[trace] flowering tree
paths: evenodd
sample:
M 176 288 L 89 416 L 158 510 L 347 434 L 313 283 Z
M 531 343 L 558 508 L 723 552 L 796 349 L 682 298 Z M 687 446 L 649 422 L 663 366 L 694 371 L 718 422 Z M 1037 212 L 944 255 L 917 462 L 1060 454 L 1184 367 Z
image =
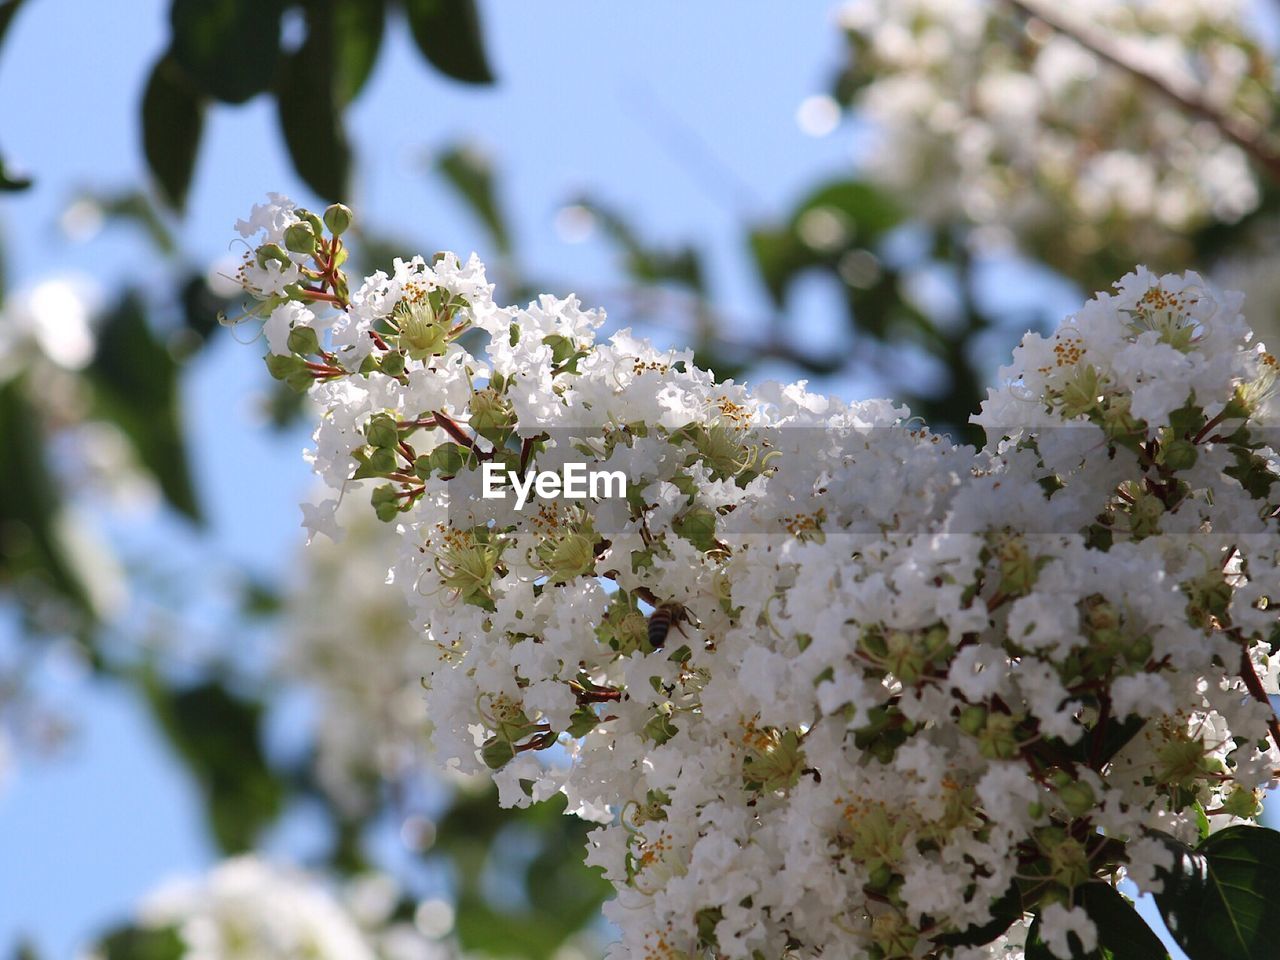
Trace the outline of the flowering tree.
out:
M 1261 958 L 1280 932 L 1266 901 L 1276 890 L 1280 835 L 1250 824 L 1280 761 L 1280 726 L 1267 700 L 1280 628 L 1273 597 L 1279 566 L 1276 358 L 1253 340 L 1237 295 L 1220 293 L 1194 274 L 1157 276 L 1140 267 L 1045 336 L 1026 335 L 974 420 L 987 432 L 983 450 L 952 444 L 885 400 L 848 405 L 793 384 L 748 388 L 698 369 L 687 352 L 662 353 L 624 331 L 598 342 L 602 314 L 547 295 L 520 309 L 497 305 L 479 260 L 413 258 L 353 283 L 342 270 L 350 211 L 333 205 L 320 217 L 276 196 L 238 225 L 252 245 L 239 276 L 264 322 L 270 372 L 311 396 L 320 410 L 311 461 L 334 498 L 304 509 L 306 527 L 336 539 L 338 503 L 370 484 L 372 510 L 398 534 L 385 562 L 434 658 L 426 704 L 433 745 L 444 762 L 466 771 L 492 770 L 503 805 L 524 806 L 564 793 L 571 813 L 600 822 L 586 853 L 617 891 L 605 914 L 622 930 L 613 957 L 1161 957 L 1164 949 L 1113 886 L 1123 877 L 1155 895 L 1172 934 L 1193 958 Z M 541 500 L 527 513 L 476 494 L 476 477 L 499 467 L 512 480 L 577 461 L 626 476 L 626 496 Z

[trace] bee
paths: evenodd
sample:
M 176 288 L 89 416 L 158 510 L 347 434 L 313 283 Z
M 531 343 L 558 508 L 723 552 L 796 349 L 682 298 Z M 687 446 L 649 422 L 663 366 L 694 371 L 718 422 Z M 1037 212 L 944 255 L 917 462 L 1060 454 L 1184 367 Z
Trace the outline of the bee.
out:
M 664 645 L 673 625 L 684 636 L 683 629 L 679 626 L 680 622 L 688 620 L 688 614 L 683 605 L 671 603 L 658 606 L 649 617 L 648 624 L 648 640 L 651 647 L 656 650 L 661 649 Z

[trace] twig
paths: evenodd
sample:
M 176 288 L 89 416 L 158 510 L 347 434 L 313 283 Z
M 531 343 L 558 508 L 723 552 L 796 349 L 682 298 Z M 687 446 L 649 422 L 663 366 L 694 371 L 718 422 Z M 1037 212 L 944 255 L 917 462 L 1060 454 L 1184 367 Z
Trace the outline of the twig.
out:
M 1271 713 L 1268 719 L 1268 726 L 1273 742 L 1280 748 L 1280 721 L 1276 716 L 1275 711 L 1255 670 L 1246 644 L 1242 649 L 1242 658 L 1240 674 L 1249 692 L 1254 699 L 1267 706 Z

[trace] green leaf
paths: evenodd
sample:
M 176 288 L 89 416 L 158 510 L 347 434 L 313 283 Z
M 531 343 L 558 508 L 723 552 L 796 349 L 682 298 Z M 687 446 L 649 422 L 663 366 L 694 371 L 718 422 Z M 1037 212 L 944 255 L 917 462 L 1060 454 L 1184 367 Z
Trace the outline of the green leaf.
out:
M 280 56 L 281 22 L 281 0 L 173 0 L 170 13 L 173 57 L 199 89 L 208 96 L 229 103 L 241 103 L 270 88 Z
M 298 50 L 286 58 L 282 64 L 276 89 L 279 123 L 295 169 L 309 187 L 325 200 L 339 201 L 345 198 L 349 178 L 351 154 L 340 112 L 337 89 L 334 10 L 328 6 L 312 6 L 308 12 L 307 38 Z
M 131 225 L 141 229 L 157 252 L 169 257 L 177 252 L 176 244 L 170 231 L 146 193 L 138 190 L 129 190 L 118 193 L 101 193 L 87 192 L 78 197 L 76 202 L 96 206 L 106 220 L 111 223 Z
M 260 742 L 262 704 L 234 694 L 217 681 L 176 690 L 152 675 L 143 678 L 148 700 L 167 737 L 194 776 L 205 799 L 211 830 L 222 852 L 233 853 L 251 849 L 260 831 L 275 819 L 282 807 L 284 787 L 267 766 Z
M 1078 891 L 1080 903 L 1097 926 L 1099 949 L 1104 960 L 1168 960 L 1168 954 L 1160 940 L 1137 912 L 1132 903 L 1122 895 L 1109 883 L 1098 881 L 1087 884 Z
M 511 253 L 511 243 L 505 217 L 499 208 L 495 194 L 493 170 L 487 157 L 474 148 L 460 145 L 451 147 L 441 154 L 436 163 L 437 168 L 456 192 L 487 229 L 498 251 L 503 254 Z
M 1171 869 L 1158 872 L 1165 886 L 1155 898 L 1170 933 L 1193 960 L 1270 960 L 1280 943 L 1280 911 L 1274 906 L 1280 902 L 1280 833 L 1263 827 L 1233 826 L 1208 837 L 1194 850 L 1170 837 L 1160 837 L 1176 858 Z
M 1021 898 L 1016 884 L 1012 884 L 1006 893 L 992 903 L 990 910 L 993 919 L 984 924 L 970 927 L 954 933 L 941 935 L 933 938 L 934 942 L 944 946 L 980 946 L 990 943 L 1003 933 L 1018 919 L 1022 916 Z
M 93 954 L 107 960 L 178 960 L 186 954 L 186 945 L 177 930 L 171 927 L 156 929 L 124 928 L 113 931 L 100 940 Z
M 25 175 L 12 173 L 8 168 L 4 159 L 0 156 L 0 192 L 19 192 L 27 189 L 32 185 L 33 181 L 31 177 Z
M 96 617 L 92 596 L 56 532 L 56 521 L 61 508 L 58 488 L 45 460 L 39 417 L 24 395 L 22 378 L 14 378 L 0 385 L 0 448 L 5 451 L 4 467 L 0 471 L 0 582 L 11 583 L 20 578 L 30 577 L 56 592 L 88 618 Z
M 129 292 L 102 322 L 95 357 L 85 372 L 96 389 L 97 413 L 115 422 L 130 439 L 141 462 L 156 479 L 169 504 L 195 521 L 201 518 L 187 457 L 178 406 L 178 364 L 148 325 L 143 302 L 138 294 Z
M 1025 946 L 1025 960 L 1060 960 L 1048 948 L 1044 943 L 1039 934 L 1040 926 L 1040 918 L 1038 914 L 1034 917 L 1028 933 Z
M 403 0 L 413 38 L 423 56 L 440 72 L 459 81 L 477 84 L 491 84 L 494 80 L 485 52 L 481 26 L 475 0 Z
M 345 105 L 357 97 L 367 82 L 376 63 L 385 27 L 385 14 L 386 0 L 335 0 L 334 4 L 336 96 L 339 103 Z
M 165 201 L 176 210 L 183 209 L 194 170 L 204 119 L 204 101 L 171 54 L 165 54 L 154 66 L 143 94 L 142 107 L 143 146 L 148 165 L 159 185 Z
M 27 189 L 32 185 L 32 179 L 26 176 L 15 174 L 9 171 L 2 157 L 0 157 L 0 191 L 7 192 L 15 192 Z M 9 0 L 0 3 L 0 43 L 2 43 L 19 9 L 23 4 L 24 0 Z
M 16 14 L 19 9 L 23 4 L 25 0 L 7 0 L 7 2 L 0 3 L 0 44 L 4 40 Z
M 632 279 L 641 284 L 670 283 L 700 294 L 706 291 L 700 256 L 692 246 L 685 246 L 669 249 L 660 248 L 642 240 L 638 232 L 617 212 L 588 198 L 579 198 L 578 205 L 591 212 L 606 235 L 620 247 L 625 255 L 625 268 Z
M 750 232 L 749 241 L 761 278 L 775 303 L 781 305 L 792 281 L 802 272 L 816 266 L 836 266 L 844 255 L 852 250 L 864 251 L 879 241 L 885 233 L 903 222 L 904 213 L 888 196 L 869 184 L 855 180 L 843 180 L 826 184 L 804 198 L 798 205 L 786 225 L 759 227 Z M 814 244 L 811 225 L 815 217 L 820 217 L 837 228 L 829 244 Z

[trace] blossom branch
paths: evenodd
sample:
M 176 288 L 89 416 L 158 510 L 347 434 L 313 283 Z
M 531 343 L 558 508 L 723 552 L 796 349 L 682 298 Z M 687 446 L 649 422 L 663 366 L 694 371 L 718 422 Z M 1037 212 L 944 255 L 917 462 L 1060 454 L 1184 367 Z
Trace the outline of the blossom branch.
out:
M 1200 90 L 1193 83 L 1184 83 L 1173 77 L 1163 76 L 1135 62 L 1121 44 L 1102 32 L 1082 23 L 1071 23 L 1056 14 L 1046 12 L 1036 0 L 1008 0 L 1010 6 L 1042 22 L 1055 31 L 1072 39 L 1103 61 L 1127 73 L 1189 114 L 1209 122 L 1228 140 L 1240 148 L 1275 180 L 1280 181 L 1280 154 L 1265 141 L 1256 124 L 1243 118 L 1230 116 L 1207 101 Z

